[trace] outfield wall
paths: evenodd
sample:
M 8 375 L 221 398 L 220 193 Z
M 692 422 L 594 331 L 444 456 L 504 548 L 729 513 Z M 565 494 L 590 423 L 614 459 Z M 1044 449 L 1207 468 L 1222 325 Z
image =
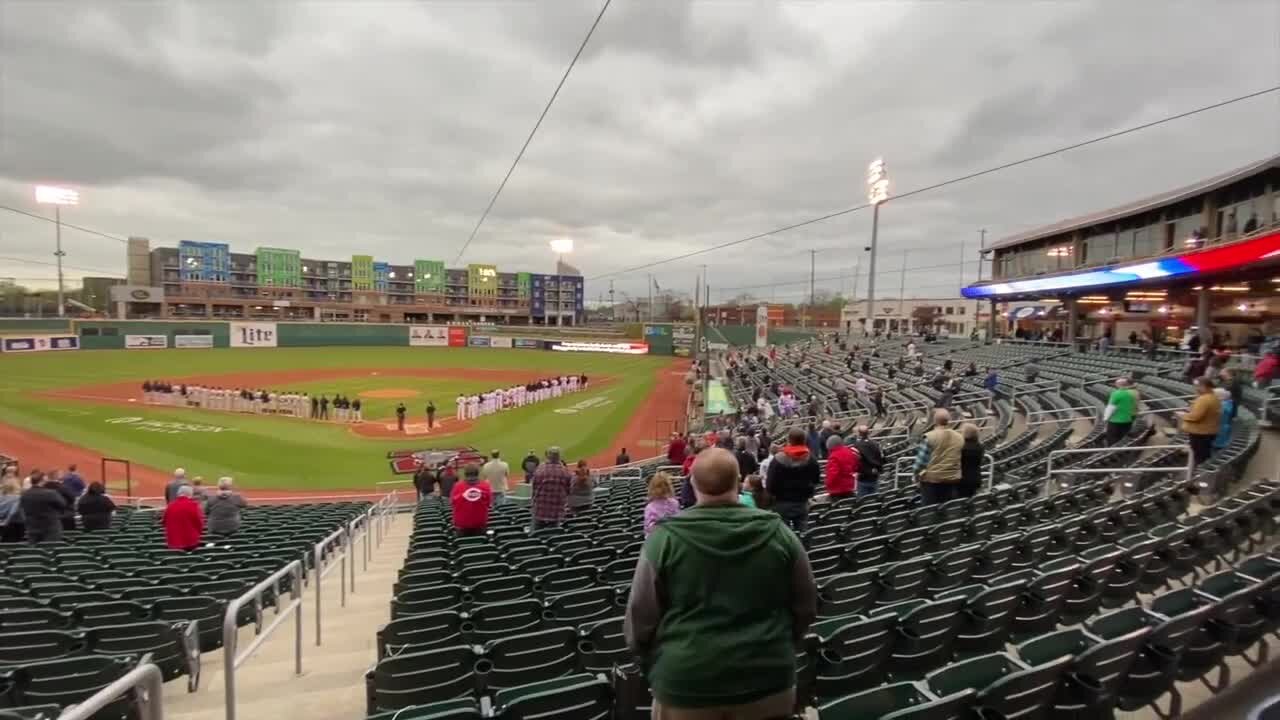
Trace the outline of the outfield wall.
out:
M 453 347 L 535 349 L 569 352 L 601 352 L 635 354 L 672 354 L 670 345 L 655 347 L 616 336 L 594 337 L 582 335 L 581 331 L 559 333 L 557 328 L 542 328 L 523 334 L 516 328 L 476 327 L 460 325 L 421 325 L 252 321 L 88 320 L 7 320 L 0 324 L 0 353 L 88 350 L 143 350 L 173 348 L 195 349 L 358 346 L 383 347 Z

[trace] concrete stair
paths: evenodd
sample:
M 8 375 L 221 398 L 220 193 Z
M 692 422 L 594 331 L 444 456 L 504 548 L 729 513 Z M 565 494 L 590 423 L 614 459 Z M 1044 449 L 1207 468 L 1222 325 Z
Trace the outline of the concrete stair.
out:
M 322 580 L 322 646 L 315 645 L 315 579 L 306 586 L 303 596 L 303 674 L 295 675 L 295 623 L 290 618 L 236 671 L 237 720 L 262 720 L 304 718 L 308 720 L 360 720 L 365 717 L 364 675 L 376 660 L 375 630 L 389 620 L 389 603 L 397 573 L 403 564 L 411 528 L 411 516 L 402 514 L 394 520 L 380 547 L 372 549 L 367 571 L 364 567 L 363 541 L 357 540 L 355 558 L 357 564 L 354 594 L 348 590 L 345 607 L 340 606 L 339 568 L 335 568 Z M 164 696 L 165 717 L 180 720 L 222 720 L 226 717 L 224 659 L 222 650 L 202 655 L 202 676 L 197 693 L 187 693 L 184 679 L 166 682 Z M 240 629 L 239 640 L 241 651 L 255 638 L 253 626 Z M 276 617 L 270 609 L 264 614 L 264 627 Z

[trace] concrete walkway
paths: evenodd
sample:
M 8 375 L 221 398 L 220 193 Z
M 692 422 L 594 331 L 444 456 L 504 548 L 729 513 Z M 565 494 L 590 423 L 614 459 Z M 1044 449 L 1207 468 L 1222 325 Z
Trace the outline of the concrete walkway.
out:
M 308 720 L 358 720 L 366 716 L 363 676 L 376 660 L 375 631 L 389 620 L 389 603 L 397 574 L 404 562 L 411 525 L 411 515 L 397 515 L 380 548 L 373 549 L 367 572 L 364 568 L 363 542 L 357 540 L 355 594 L 348 591 L 346 608 L 340 606 L 339 569 L 333 569 L 323 580 L 322 646 L 315 645 L 315 580 L 306 587 L 303 598 L 303 675 L 294 674 L 295 623 L 290 618 L 236 671 L 238 720 L 256 720 L 304 718 Z M 164 698 L 165 717 L 180 720 L 222 720 L 226 717 L 223 650 L 203 654 L 200 689 L 194 694 L 187 693 L 184 678 L 166 683 Z M 254 638 L 252 626 L 240 630 L 240 648 L 246 647 Z M 275 618 L 270 609 L 264 614 L 264 626 Z

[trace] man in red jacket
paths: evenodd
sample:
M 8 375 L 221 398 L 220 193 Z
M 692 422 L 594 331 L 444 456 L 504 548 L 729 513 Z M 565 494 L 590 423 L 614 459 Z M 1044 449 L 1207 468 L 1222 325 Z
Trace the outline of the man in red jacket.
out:
M 685 439 L 677 433 L 673 433 L 668 446 L 667 453 L 667 457 L 670 464 L 675 465 L 683 465 L 685 461 L 687 445 Z
M 493 496 L 491 485 L 486 481 L 480 480 L 480 468 L 473 464 L 465 467 L 463 481 L 454 484 L 450 494 L 453 522 L 457 535 L 480 535 L 486 533 Z
M 832 502 L 853 496 L 855 491 L 855 481 L 859 466 L 859 456 L 854 450 L 845 444 L 839 435 L 832 435 L 827 440 L 828 457 L 827 461 L 825 485 L 828 496 Z
M 194 488 L 190 485 L 183 485 L 178 488 L 176 498 L 164 508 L 162 520 L 164 528 L 167 548 L 188 551 L 196 549 L 200 543 L 204 527 L 204 514 L 201 506 L 194 498 Z

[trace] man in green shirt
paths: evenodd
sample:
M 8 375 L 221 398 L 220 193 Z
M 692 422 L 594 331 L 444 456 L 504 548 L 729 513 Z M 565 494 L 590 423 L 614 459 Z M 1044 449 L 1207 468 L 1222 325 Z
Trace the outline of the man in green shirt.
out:
M 795 653 L 816 615 L 817 593 L 811 568 L 801 542 L 777 514 L 747 507 L 738 502 L 738 463 L 733 455 L 724 449 L 710 448 L 699 454 L 690 471 L 697 504 L 661 522 L 646 541 L 633 578 L 623 630 L 630 650 L 638 657 L 653 694 L 653 720 L 719 717 L 760 720 L 790 716 L 795 706 Z
M 1107 422 L 1106 435 L 1106 441 L 1108 445 L 1114 445 L 1123 440 L 1130 433 L 1137 411 L 1138 397 L 1130 379 L 1123 377 L 1116 380 L 1116 389 L 1112 391 L 1109 397 L 1105 413 Z

